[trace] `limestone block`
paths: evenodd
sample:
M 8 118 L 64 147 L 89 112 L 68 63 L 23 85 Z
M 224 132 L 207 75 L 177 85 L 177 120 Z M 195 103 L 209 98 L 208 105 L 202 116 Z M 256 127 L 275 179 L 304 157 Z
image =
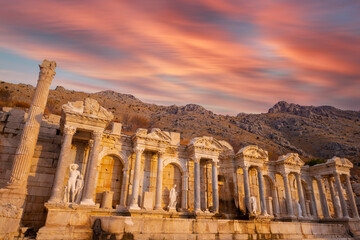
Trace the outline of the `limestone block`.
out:
M 163 221 L 165 221 L 161 218 L 154 218 L 152 219 L 144 219 L 144 223 L 142 227 L 142 233 L 169 233 L 171 232 L 163 231 Z M 166 225 L 169 224 L 168 220 L 167 222 L 166 220 Z
M 302 234 L 303 233 L 305 235 L 311 235 L 312 233 L 312 223 L 301 223 Z
M 166 218 L 168 219 L 164 219 L 163 226 L 163 232 L 166 233 L 192 233 L 193 231 L 193 224 L 194 220 L 190 220 L 176 219 Z
M 49 226 L 65 226 L 70 224 L 71 214 L 68 213 L 70 212 L 64 211 L 48 211 L 46 222 L 46 225 Z
M 276 222 L 272 222 L 270 225 L 270 229 L 271 233 L 276 234 L 295 234 L 293 235 L 300 234 L 300 235 L 302 234 L 301 230 L 301 226 L 300 223 L 292 222 L 281 222 L 283 223 Z
M 198 233 L 217 233 L 217 226 L 216 221 L 204 219 L 197 219 L 199 220 L 195 221 L 195 232 Z
M 104 191 L 102 195 L 101 208 L 110 209 L 112 209 L 112 205 L 113 197 L 114 192 L 112 191 Z
M 111 216 L 108 227 L 108 230 L 106 231 L 113 233 L 122 233 L 124 229 L 124 222 L 126 218 L 127 217 Z
M 127 232 L 134 233 L 132 234 L 140 233 L 142 228 L 143 223 L 143 219 L 138 217 L 126 217 L 126 219 L 124 221 L 124 231 Z
M 180 133 L 174 132 L 170 132 L 171 141 L 170 144 L 173 145 L 180 145 Z
M 111 133 L 112 134 L 120 136 L 121 135 L 122 125 L 122 124 L 117 122 L 113 122 L 112 124 Z
M 221 233 L 233 233 L 234 231 L 234 221 L 232 220 L 218 220 L 218 232 Z
M 154 208 L 154 204 L 155 192 L 144 192 L 142 204 L 142 208 L 146 209 L 147 210 L 152 210 Z

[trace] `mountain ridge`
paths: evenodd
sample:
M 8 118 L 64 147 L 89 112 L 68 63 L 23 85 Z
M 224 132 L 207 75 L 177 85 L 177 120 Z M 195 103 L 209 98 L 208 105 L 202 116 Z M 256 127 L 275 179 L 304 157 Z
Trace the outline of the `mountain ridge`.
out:
M 128 134 L 132 134 L 138 127 L 149 128 L 157 127 L 169 131 L 181 132 L 182 144 L 186 144 L 194 137 L 205 135 L 212 136 L 220 140 L 228 141 L 237 152 L 241 147 L 251 144 L 255 144 L 269 151 L 270 156 L 274 161 L 279 156 L 291 152 L 297 152 L 306 160 L 317 158 L 329 158 L 335 155 L 355 159 L 360 158 L 360 111 L 341 110 L 331 106 L 302 106 L 297 104 L 280 101 L 270 108 L 267 113 L 253 114 L 240 113 L 236 116 L 216 114 L 197 104 L 188 104 L 184 106 L 171 105 L 167 106 L 146 103 L 130 94 L 124 94 L 109 90 L 92 93 L 68 90 L 58 85 L 54 90 L 50 90 L 47 106 L 47 113 L 59 114 L 62 105 L 70 101 L 82 100 L 87 97 L 95 98 L 100 104 L 114 113 L 115 121 L 123 122 L 123 131 Z M 0 90 L 3 94 L 0 104 L 4 106 L 8 104 L 14 107 L 25 107 L 29 105 L 35 87 L 25 84 L 15 84 L 0 82 Z M 6 100 L 3 95 L 9 95 Z

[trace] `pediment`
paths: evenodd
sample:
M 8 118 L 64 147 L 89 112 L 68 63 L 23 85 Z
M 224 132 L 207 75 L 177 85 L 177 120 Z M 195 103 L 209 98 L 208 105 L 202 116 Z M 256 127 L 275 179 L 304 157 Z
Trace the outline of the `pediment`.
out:
M 222 144 L 219 141 L 212 137 L 204 136 L 203 137 L 199 137 L 192 139 L 188 146 L 194 145 L 192 146 L 199 148 L 211 149 L 219 151 L 221 151 L 223 148 Z
M 352 168 L 353 166 L 353 165 L 348 159 L 344 158 L 342 158 L 334 156 L 334 157 L 326 161 L 328 162 L 325 163 L 329 164 L 327 163 L 335 163 L 336 166 L 344 167 L 348 168 Z
M 285 155 L 284 155 L 279 158 L 277 162 L 286 164 L 291 165 L 300 166 L 300 167 L 304 165 L 305 163 L 305 162 L 301 160 L 301 159 L 297 153 L 289 153 Z
M 260 148 L 256 145 L 250 145 L 245 147 L 244 147 L 238 151 L 237 155 L 241 155 L 252 158 L 255 158 L 268 160 L 268 152 Z
M 88 116 L 98 118 L 106 119 L 110 120 L 113 118 L 113 114 L 100 105 L 95 99 L 87 98 L 83 100 L 85 101 L 67 102 L 69 103 L 62 105 L 62 109 L 65 113 L 72 114 Z
M 157 128 L 153 128 L 149 134 L 147 129 L 138 128 L 134 136 L 144 138 L 148 140 L 164 141 L 168 142 L 171 141 L 171 137 L 169 133 L 163 131 Z

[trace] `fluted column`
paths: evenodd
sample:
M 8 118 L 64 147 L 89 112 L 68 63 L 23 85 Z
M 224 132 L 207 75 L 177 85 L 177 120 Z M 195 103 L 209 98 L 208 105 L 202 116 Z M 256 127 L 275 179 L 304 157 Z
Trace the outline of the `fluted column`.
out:
M 300 204 L 303 214 L 304 217 L 308 216 L 306 207 L 305 203 L 303 190 L 301 182 L 300 174 L 298 173 L 296 174 L 295 174 L 297 185 L 299 198 Z
M 88 171 L 89 171 L 87 175 L 88 175 L 87 180 L 85 184 L 84 192 L 81 203 L 83 205 L 95 205 L 94 199 L 97 177 L 97 167 L 100 148 L 100 147 L 103 131 L 93 131 L 93 145 L 90 156 L 90 161 L 88 162 L 89 166 Z
M 219 210 L 219 204 L 218 187 L 218 176 L 217 167 L 218 159 L 213 159 L 212 164 L 212 182 L 213 200 L 213 212 L 217 213 Z
M 163 151 L 159 151 L 158 154 L 157 174 L 156 185 L 156 192 L 155 201 L 155 205 L 154 209 L 157 210 L 161 210 L 162 208 L 161 204 L 162 194 L 162 189 L 163 171 L 163 157 L 165 152 Z
M 132 196 L 130 206 L 129 208 L 132 209 L 138 210 L 140 209 L 138 201 L 139 199 L 139 191 L 140 181 L 141 161 L 141 156 L 145 149 L 140 147 L 137 147 L 133 149 L 136 154 L 134 170 L 134 175 L 132 192 Z
M 282 173 L 283 178 L 284 182 L 285 189 L 286 203 L 288 212 L 288 216 L 293 217 L 294 217 L 293 207 L 292 204 L 292 200 L 290 192 L 288 177 L 288 174 L 286 173 Z
M 187 199 L 188 187 L 188 179 L 187 172 L 184 172 L 182 176 L 182 192 L 181 207 L 184 212 L 188 207 Z
M 337 218 L 341 218 L 341 216 L 339 216 L 339 211 L 338 207 L 336 203 L 336 198 L 334 189 L 331 177 L 328 177 L 327 179 L 329 186 L 332 202 L 335 214 Z
M 71 147 L 73 135 L 75 134 L 76 130 L 76 128 L 72 126 L 65 126 L 63 132 L 64 133 L 63 138 L 60 154 L 57 165 L 55 178 L 54 181 L 51 196 L 49 200 L 49 202 L 61 202 L 62 198 L 62 192 L 64 184 L 64 180 L 66 173 L 66 171 L 69 166 L 69 155 Z
M 347 211 L 347 206 L 345 198 L 343 194 L 343 190 L 342 190 L 340 178 L 339 174 L 335 172 L 334 175 L 334 176 L 336 187 L 340 201 L 342 212 L 343 218 L 347 219 L 348 217 L 349 219 L 348 209 Z
M 265 198 L 264 181 L 262 172 L 260 168 L 257 168 L 258 177 L 259 187 L 260 199 L 261 211 L 261 215 L 267 215 L 266 205 Z
M 196 157 L 194 157 L 194 211 L 197 212 L 201 211 L 200 200 L 200 158 Z
M 250 206 L 250 194 L 249 177 L 249 166 L 244 166 L 243 168 L 244 186 L 245 202 L 245 206 L 248 212 L 251 212 L 252 210 Z
M 38 81 L 29 111 L 27 120 L 26 120 L 19 144 L 14 157 L 11 173 L 7 188 L 14 188 L 25 189 L 27 180 L 38 137 L 43 114 L 46 104 L 50 86 L 53 78 L 56 73 L 55 72 L 56 63 L 53 61 L 44 60 L 40 66 L 39 64 L 40 70 Z
M 330 218 L 330 216 L 327 201 L 322 182 L 322 178 L 321 177 L 317 177 L 316 179 L 318 186 L 320 198 L 321 203 L 322 207 L 322 210 L 324 218 Z
M 345 179 L 347 194 L 350 205 L 352 212 L 352 214 L 353 218 L 358 219 L 359 219 L 359 215 L 356 204 L 353 191 L 352 188 L 350 180 L 350 176 L 349 175 L 345 175 Z

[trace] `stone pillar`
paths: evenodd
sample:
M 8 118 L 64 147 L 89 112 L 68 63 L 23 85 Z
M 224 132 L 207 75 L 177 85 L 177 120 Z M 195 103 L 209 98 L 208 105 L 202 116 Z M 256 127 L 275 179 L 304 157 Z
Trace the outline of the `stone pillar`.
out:
M 217 167 L 218 159 L 213 159 L 212 164 L 212 182 L 213 200 L 213 212 L 216 213 L 219 211 L 219 204 L 218 187 L 218 178 Z
M 300 204 L 303 214 L 304 218 L 305 217 L 309 214 L 307 214 L 306 204 L 305 206 L 304 196 L 301 180 L 300 174 L 298 173 L 296 174 L 295 174 L 297 185 L 299 198 Z
M 87 177 L 87 181 L 85 184 L 84 191 L 81 203 L 79 204 L 84 205 L 95 205 L 94 199 L 96 186 L 97 177 L 97 167 L 100 148 L 100 145 L 102 138 L 103 131 L 98 130 L 93 132 L 93 145 L 90 156 L 90 159 L 88 163 L 89 165 Z
M 343 218 L 347 219 L 349 218 L 349 214 L 348 213 L 346 201 L 344 196 L 343 193 L 341 185 L 340 178 L 339 174 L 336 172 L 335 171 L 334 176 L 335 182 L 338 193 L 338 194 L 340 201 L 342 212 Z
M 307 217 L 310 217 L 311 216 L 310 211 L 310 200 L 305 200 L 305 204 L 307 212 Z
M 286 173 L 282 173 L 283 178 L 284 182 L 285 189 L 286 203 L 288 212 L 288 216 L 290 217 L 294 217 L 294 214 L 293 209 L 291 196 L 290 191 L 288 179 L 288 174 Z
M 71 126 L 64 126 L 63 134 L 63 140 L 61 148 L 60 154 L 57 165 L 55 178 L 54 181 L 51 196 L 49 200 L 49 202 L 61 202 L 63 198 L 62 199 L 62 195 L 64 184 L 64 180 L 66 173 L 67 168 L 69 168 L 69 163 L 70 165 L 69 159 L 69 155 L 71 147 L 73 135 L 75 134 L 76 130 L 76 128 Z
M 273 216 L 274 214 L 272 204 L 272 199 L 273 201 L 272 197 L 268 197 L 266 198 L 267 206 L 267 210 L 269 215 Z
M 195 156 L 194 161 L 194 211 L 197 212 L 201 211 L 200 200 L 200 158 L 196 158 Z
M 182 176 L 182 192 L 181 207 L 184 212 L 187 208 L 187 193 L 188 187 L 187 176 L 187 172 L 184 172 Z
M 345 175 L 345 179 L 347 194 L 350 205 L 352 212 L 352 217 L 356 219 L 359 219 L 359 215 L 356 204 L 353 191 L 352 188 L 350 180 L 350 176 L 349 175 Z
M 322 178 L 320 177 L 318 177 L 316 178 L 317 182 L 319 191 L 321 206 L 322 204 L 322 209 L 323 215 L 325 219 L 329 219 L 330 217 L 327 201 L 322 182 Z
M 43 114 L 46 104 L 50 85 L 55 74 L 55 69 L 56 65 L 55 61 L 44 60 L 40 66 L 39 64 L 40 70 L 38 81 L 29 111 L 27 120 L 26 120 L 19 144 L 16 151 L 12 166 L 10 178 L 6 188 L 10 189 L 21 189 L 25 190 L 28 176 L 38 137 Z
M 340 212 L 336 203 L 336 198 L 334 189 L 333 185 L 332 180 L 329 176 L 327 179 L 329 186 L 332 202 L 335 214 L 337 218 L 341 218 L 341 216 L 339 214 Z
M 258 177 L 259 187 L 260 201 L 261 211 L 261 215 L 267 215 L 266 205 L 265 198 L 264 181 L 262 171 L 261 172 L 260 168 L 257 168 Z
M 140 177 L 141 167 L 141 156 L 145 149 L 140 147 L 133 148 L 136 155 L 134 170 L 134 175 L 132 192 L 132 196 L 130 206 L 129 208 L 133 210 L 140 210 L 139 203 L 138 204 L 139 196 Z
M 245 203 L 246 210 L 249 212 L 253 211 L 252 210 L 250 206 L 250 194 L 249 177 L 249 166 L 244 166 L 243 169 L 244 185 Z
M 274 214 L 276 217 L 280 217 L 280 210 L 279 203 L 279 199 L 276 187 L 274 186 L 273 189 L 273 194 L 274 210 Z M 274 184 L 275 185 L 275 181 Z
M 129 177 L 129 173 L 128 166 L 125 166 L 123 170 L 123 176 L 121 190 L 120 201 L 118 207 L 117 205 L 117 209 L 122 210 L 120 209 L 125 209 L 126 205 L 126 200 L 128 184 Z
M 316 203 L 315 195 L 313 185 L 313 181 L 311 181 L 310 184 L 311 189 L 310 191 L 311 203 L 310 201 L 312 211 L 313 213 L 313 217 L 318 218 L 319 214 L 318 216 L 318 211 Z
M 163 157 L 165 152 L 163 151 L 159 151 L 158 154 L 157 174 L 156 185 L 156 192 L 155 201 L 155 205 L 154 209 L 157 210 L 161 210 L 162 208 L 161 204 L 162 194 L 162 189 L 163 171 Z

